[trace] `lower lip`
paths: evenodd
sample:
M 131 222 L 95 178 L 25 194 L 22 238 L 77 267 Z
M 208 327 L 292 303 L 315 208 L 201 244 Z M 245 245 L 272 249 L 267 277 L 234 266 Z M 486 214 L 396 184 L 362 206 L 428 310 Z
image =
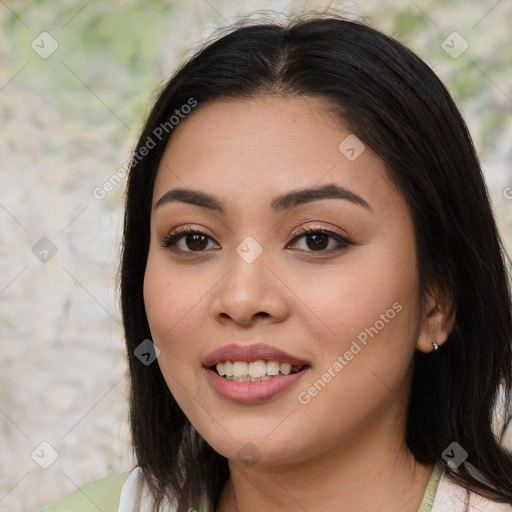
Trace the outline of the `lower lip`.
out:
M 240 382 L 228 380 L 222 377 L 215 371 L 209 368 L 205 368 L 209 381 L 216 392 L 224 398 L 233 401 L 246 404 L 259 402 L 270 399 L 294 385 L 299 380 L 307 373 L 310 368 L 308 367 L 296 373 L 275 377 L 269 380 L 252 382 L 248 381 Z

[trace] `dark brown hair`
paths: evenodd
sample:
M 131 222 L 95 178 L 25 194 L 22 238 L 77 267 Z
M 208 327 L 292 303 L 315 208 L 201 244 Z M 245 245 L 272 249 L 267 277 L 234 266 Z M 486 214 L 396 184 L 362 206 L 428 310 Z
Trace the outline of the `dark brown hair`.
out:
M 447 473 L 462 485 L 492 499 L 512 503 L 512 458 L 500 443 L 493 430 L 493 412 L 499 406 L 507 424 L 510 417 L 512 312 L 505 252 L 499 236 L 478 159 L 464 121 L 442 82 L 420 58 L 394 39 L 361 22 L 350 21 L 333 14 L 316 14 L 277 22 L 243 23 L 209 41 L 175 72 L 158 96 L 136 147 L 136 154 L 176 110 L 193 98 L 200 106 L 217 98 L 249 98 L 270 93 L 288 96 L 313 96 L 328 99 L 342 122 L 382 159 L 411 209 L 415 229 L 421 289 L 426 293 L 431 283 L 440 283 L 451 295 L 456 316 L 453 330 L 441 348 L 432 354 L 416 353 L 405 435 L 408 446 L 419 462 L 436 463 L 450 443 L 457 442 L 468 452 L 468 459 L 455 471 L 446 465 Z M 120 276 L 122 310 L 131 378 L 130 420 L 135 454 L 158 501 L 166 495 L 177 498 L 179 512 L 198 506 L 200 496 L 205 495 L 212 510 L 229 473 L 227 459 L 213 450 L 189 422 L 170 392 L 157 363 L 145 367 L 133 352 L 144 339 L 151 339 L 143 298 L 143 283 L 150 238 L 150 214 L 155 178 L 161 157 L 173 130 L 169 130 L 142 159 L 133 159 L 127 187 L 122 264 Z M 496 403 L 501 390 L 505 403 Z

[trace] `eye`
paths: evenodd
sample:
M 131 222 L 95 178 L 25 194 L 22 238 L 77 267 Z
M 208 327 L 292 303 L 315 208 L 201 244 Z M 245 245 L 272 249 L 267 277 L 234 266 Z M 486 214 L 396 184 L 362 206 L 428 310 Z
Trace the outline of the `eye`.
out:
M 291 242 L 304 238 L 307 249 L 298 248 L 310 252 L 329 252 L 343 249 L 352 244 L 347 238 L 336 232 L 330 230 L 319 228 L 301 228 Z M 325 250 L 329 245 L 330 239 L 334 240 L 338 245 Z
M 168 248 L 172 250 L 184 252 L 203 252 L 203 249 L 207 248 L 208 244 L 208 239 L 212 240 L 207 234 L 199 230 L 189 227 L 181 227 L 172 232 L 161 241 L 160 244 L 163 248 Z M 182 238 L 184 242 L 181 247 L 178 245 L 182 242 Z
M 296 234 L 289 245 L 296 245 L 296 241 L 304 237 L 307 249 L 299 248 L 308 252 L 329 252 L 344 249 L 353 243 L 337 232 L 321 228 L 301 228 Z M 160 246 L 179 252 L 204 252 L 208 247 L 209 240 L 214 240 L 202 231 L 189 227 L 180 227 L 172 232 L 160 242 Z M 330 240 L 334 240 L 337 244 L 334 248 L 329 246 Z

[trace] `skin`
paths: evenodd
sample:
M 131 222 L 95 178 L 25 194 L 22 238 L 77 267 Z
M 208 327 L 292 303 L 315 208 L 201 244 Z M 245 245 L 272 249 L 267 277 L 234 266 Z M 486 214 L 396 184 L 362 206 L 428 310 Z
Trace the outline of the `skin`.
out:
M 150 246 L 144 284 L 145 304 L 153 340 L 161 352 L 157 361 L 172 394 L 193 425 L 214 449 L 229 459 L 230 476 L 215 507 L 217 512 L 287 511 L 366 510 L 416 512 L 434 466 L 418 464 L 404 442 L 404 425 L 414 351 L 431 352 L 433 338 L 441 345 L 449 334 L 453 319 L 446 319 L 447 299 L 435 285 L 421 301 L 413 223 L 407 204 L 389 178 L 382 161 L 368 147 L 352 162 L 337 147 L 352 132 L 327 115 L 325 100 L 318 98 L 292 98 L 272 95 L 245 100 L 216 100 L 200 106 L 176 127 L 163 157 L 154 188 Z M 298 383 L 270 400 L 256 404 L 240 404 L 223 399 L 211 387 L 200 362 L 215 348 L 232 343 L 267 343 L 308 361 L 312 369 Z M 360 195 L 372 209 L 341 199 L 321 199 L 276 214 L 269 206 L 273 198 L 294 188 L 317 186 L 334 183 Z M 359 334 L 377 322 L 396 302 L 402 307 L 307 405 L 299 402 L 297 394 L 308 390 L 350 347 Z M 189 203 L 174 202 L 155 208 L 158 199 L 175 187 L 197 189 L 213 194 L 227 204 L 224 215 Z M 346 237 L 353 243 L 336 251 L 337 241 L 328 237 L 319 251 L 309 236 L 292 241 L 299 227 L 330 229 Z M 179 225 L 203 230 L 209 237 L 197 252 L 198 242 L 183 236 L 173 251 L 158 244 Z M 249 265 L 234 249 L 249 235 L 264 248 L 260 256 Z M 254 464 L 243 464 L 239 453 L 250 442 L 258 451 Z

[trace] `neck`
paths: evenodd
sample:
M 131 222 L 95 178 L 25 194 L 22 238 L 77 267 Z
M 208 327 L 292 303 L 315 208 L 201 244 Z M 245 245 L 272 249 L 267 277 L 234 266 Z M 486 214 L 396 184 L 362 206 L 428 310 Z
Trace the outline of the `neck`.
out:
M 382 512 L 417 512 L 434 465 L 423 465 L 417 462 L 404 444 L 390 444 L 388 439 L 397 434 L 396 423 L 382 436 L 371 435 L 368 442 L 368 433 L 361 432 L 358 437 L 366 437 L 364 443 L 351 437 L 349 442 L 342 442 L 313 458 L 282 466 L 257 466 L 249 467 L 229 460 L 230 476 L 221 493 L 216 508 L 216 512 L 254 512 L 262 510 L 280 512 L 303 510 L 310 512 L 321 512 L 342 510 L 346 512 L 358 512 L 362 510 L 378 510 Z

